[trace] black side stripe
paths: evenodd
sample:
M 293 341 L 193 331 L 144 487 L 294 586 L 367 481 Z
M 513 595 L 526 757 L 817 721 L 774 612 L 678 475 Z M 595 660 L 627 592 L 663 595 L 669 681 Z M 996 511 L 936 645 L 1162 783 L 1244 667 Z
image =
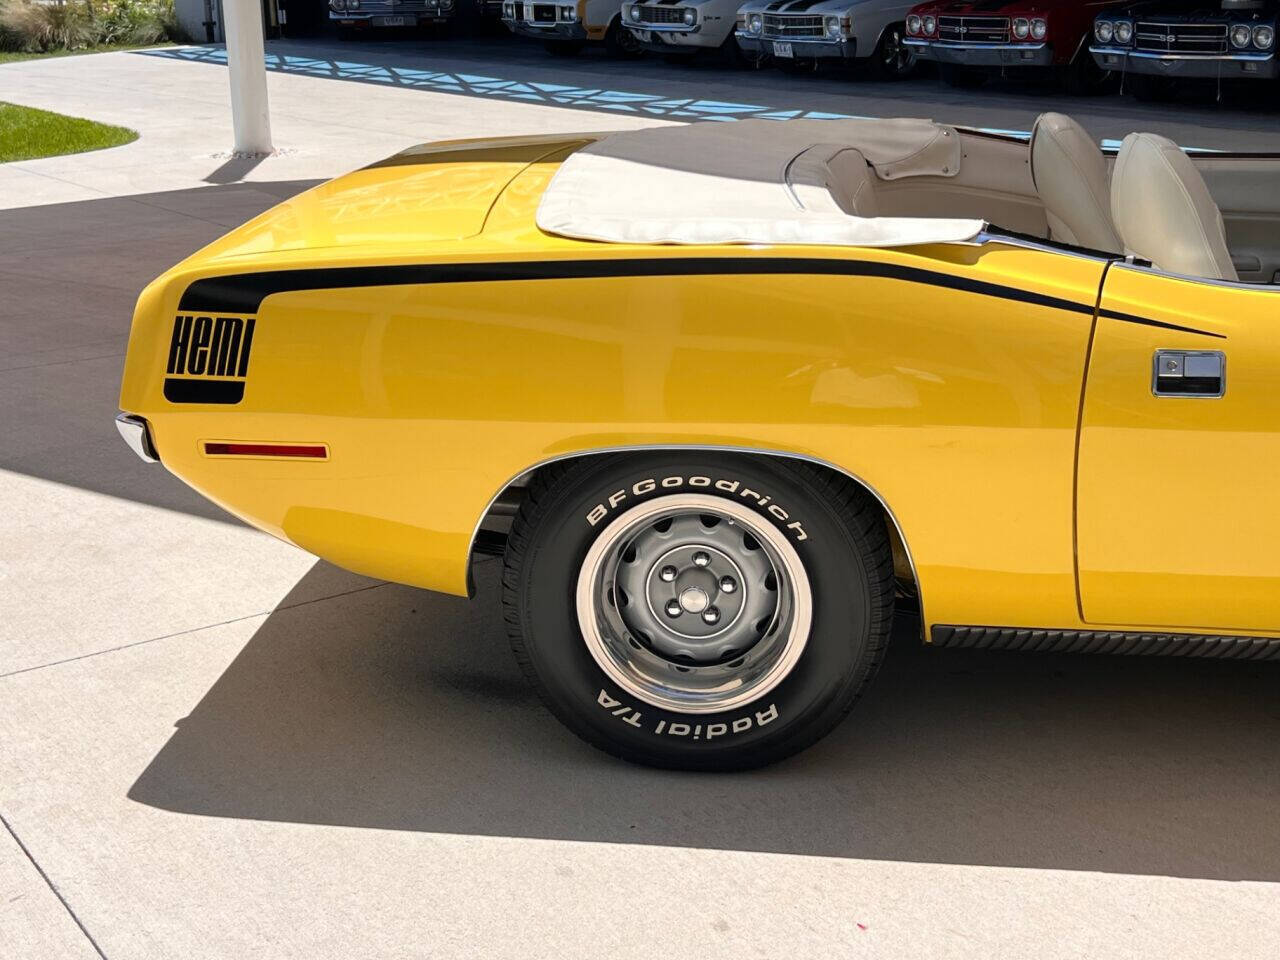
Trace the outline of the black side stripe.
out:
M 257 313 L 262 301 L 272 294 L 295 291 L 422 284 L 703 275 L 822 275 L 874 277 L 947 288 L 996 298 L 1090 315 L 1094 314 L 1094 305 L 925 269 L 884 263 L 815 258 L 769 258 L 739 257 L 612 259 L 413 265 L 297 269 L 231 275 L 197 280 L 184 291 L 178 310 L 248 314 Z M 1224 335 L 1106 310 L 1101 315 L 1126 322 L 1215 337 Z

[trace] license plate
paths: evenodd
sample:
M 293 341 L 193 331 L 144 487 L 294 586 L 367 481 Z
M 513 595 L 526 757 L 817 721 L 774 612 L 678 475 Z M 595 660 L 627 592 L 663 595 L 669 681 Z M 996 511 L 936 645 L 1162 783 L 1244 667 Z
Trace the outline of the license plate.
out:
M 375 18 L 375 23 L 380 26 L 393 27 L 406 26 L 406 18 L 403 16 L 387 16 L 383 17 Z
M 793 58 L 793 54 L 792 43 L 788 42 L 775 42 L 773 45 L 773 52 L 774 56 L 782 58 Z
M 652 38 L 653 36 L 652 31 L 644 30 L 634 31 L 633 32 L 640 42 L 647 43 L 652 42 Z

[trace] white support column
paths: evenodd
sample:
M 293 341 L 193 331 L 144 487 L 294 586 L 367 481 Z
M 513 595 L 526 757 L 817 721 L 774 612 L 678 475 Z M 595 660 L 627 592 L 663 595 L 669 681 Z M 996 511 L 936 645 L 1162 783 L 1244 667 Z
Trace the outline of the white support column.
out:
M 235 144 L 235 151 L 242 153 L 270 153 L 273 149 L 271 137 L 264 56 L 264 43 L 260 0 L 223 0 L 223 10 Z

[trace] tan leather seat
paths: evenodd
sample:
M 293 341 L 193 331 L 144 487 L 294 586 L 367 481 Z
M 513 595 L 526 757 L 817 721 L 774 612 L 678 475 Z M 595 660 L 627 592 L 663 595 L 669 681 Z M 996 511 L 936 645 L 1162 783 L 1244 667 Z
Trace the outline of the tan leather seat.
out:
M 1112 215 L 1126 253 L 1151 261 L 1157 268 L 1171 273 L 1222 280 L 1238 280 L 1226 242 L 1222 216 L 1194 162 L 1171 140 L 1151 133 L 1134 133 L 1124 139 L 1114 167 L 1111 195 Z
M 1035 121 L 1030 144 L 1030 156 L 1032 179 L 1046 212 L 1052 239 L 1101 251 L 1120 253 L 1121 242 L 1112 223 L 1109 178 L 1105 159 L 1099 147 L 1081 126 L 1069 117 L 1056 113 L 1044 113 Z

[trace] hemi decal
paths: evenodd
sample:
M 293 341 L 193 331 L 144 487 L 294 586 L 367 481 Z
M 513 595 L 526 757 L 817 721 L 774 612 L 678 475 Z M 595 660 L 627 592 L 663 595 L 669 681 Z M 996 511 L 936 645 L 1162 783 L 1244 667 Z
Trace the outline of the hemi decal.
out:
M 235 404 L 243 399 L 255 326 L 255 317 L 216 316 L 191 313 L 177 315 L 174 320 L 164 384 L 164 397 L 172 403 Z
M 221 276 L 194 281 L 182 295 L 180 310 L 257 314 L 262 301 L 272 294 L 294 291 L 419 284 L 706 275 L 818 275 L 874 277 L 945 288 L 1093 316 L 1095 305 L 926 269 L 884 263 L 817 258 L 713 257 L 667 257 L 618 260 L 516 261 L 481 264 L 445 264 L 301 269 Z M 1102 316 L 1121 321 L 1220 338 L 1224 335 L 1112 311 L 1103 311 Z

